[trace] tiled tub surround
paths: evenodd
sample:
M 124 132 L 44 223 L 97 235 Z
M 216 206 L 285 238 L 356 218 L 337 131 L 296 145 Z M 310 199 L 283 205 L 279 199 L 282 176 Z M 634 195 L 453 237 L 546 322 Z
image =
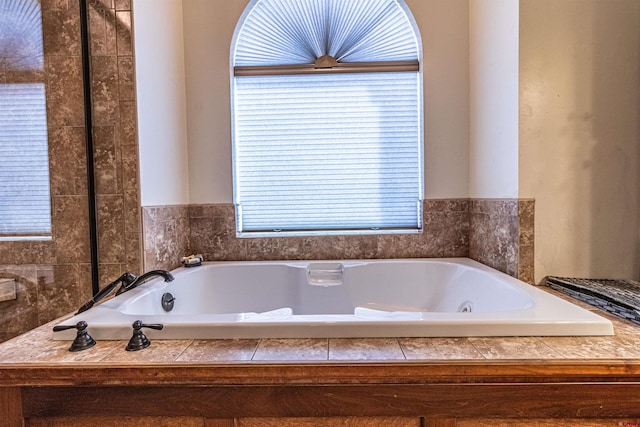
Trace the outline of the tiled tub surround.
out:
M 493 199 L 475 199 L 470 201 L 470 218 L 469 257 L 526 282 L 533 283 L 534 279 L 533 265 L 534 259 L 534 201 L 530 199 L 515 200 Z
M 470 257 L 529 283 L 533 283 L 533 200 L 496 200 L 443 199 L 424 201 L 424 230 L 421 234 L 308 237 L 236 238 L 235 212 L 232 204 L 143 207 L 144 260 L 146 270 L 158 268 L 171 269 L 178 267 L 180 257 L 192 253 L 200 253 L 209 261 L 233 261 L 394 258 Z
M 85 142 L 85 122 L 83 93 L 79 2 L 69 0 L 41 1 L 45 68 L 38 78 L 46 83 L 53 236 L 52 241 L 0 241 L 0 277 L 17 279 L 17 300 L 0 302 L 0 342 L 69 312 L 91 297 L 91 280 Z M 94 131 L 94 149 L 99 237 L 100 281 L 102 287 L 125 271 L 141 272 L 142 268 L 142 248 L 138 175 L 137 132 L 133 64 L 133 52 L 130 34 L 131 1 L 127 0 L 88 0 Z M 28 76 L 12 71 L 9 62 L 0 57 L 0 84 L 23 81 Z
M 0 58 L 0 84 L 44 82 L 46 91 L 52 231 L 52 239 L 48 241 L 0 241 L 0 277 L 16 279 L 17 287 L 17 299 L 0 302 L 0 341 L 22 333 L 70 311 L 71 307 L 90 294 L 90 262 L 88 242 L 87 186 L 84 136 L 85 132 L 81 59 L 79 10 L 76 2 L 42 1 L 41 6 L 43 52 L 13 52 L 14 56 L 44 56 L 42 69 L 24 72 L 16 58 Z M 15 36 L 11 24 L 0 29 L 0 37 L 10 41 Z M 82 289 L 77 288 L 80 282 L 84 285 Z

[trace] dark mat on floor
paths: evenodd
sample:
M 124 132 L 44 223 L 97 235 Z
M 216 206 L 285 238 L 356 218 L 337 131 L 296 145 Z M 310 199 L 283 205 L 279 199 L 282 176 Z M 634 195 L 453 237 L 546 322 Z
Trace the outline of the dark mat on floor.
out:
M 546 278 L 546 285 L 572 297 L 639 324 L 640 324 L 640 282 L 629 280 L 597 279 L 589 279 L 571 278 L 550 276 Z

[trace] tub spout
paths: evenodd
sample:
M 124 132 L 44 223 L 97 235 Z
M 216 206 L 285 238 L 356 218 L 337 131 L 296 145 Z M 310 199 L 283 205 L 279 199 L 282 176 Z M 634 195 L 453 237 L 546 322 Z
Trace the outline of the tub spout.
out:
M 130 283 L 123 283 L 116 293 L 118 295 L 124 292 L 131 290 L 140 285 L 146 281 L 154 277 L 159 276 L 163 277 L 165 282 L 169 282 L 174 280 L 174 276 L 170 272 L 163 270 L 152 270 L 139 276 L 137 279 Z

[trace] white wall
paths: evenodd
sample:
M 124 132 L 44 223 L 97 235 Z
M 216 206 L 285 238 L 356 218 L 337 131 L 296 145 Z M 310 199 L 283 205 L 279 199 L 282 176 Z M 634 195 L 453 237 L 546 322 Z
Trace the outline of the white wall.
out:
M 521 0 L 520 45 L 520 196 L 536 198 L 535 227 L 535 269 L 537 282 L 547 275 L 558 275 L 588 277 L 639 278 L 639 245 L 638 236 L 640 129 L 640 0 Z
M 470 198 L 518 198 L 518 70 L 519 2 L 512 0 L 469 0 L 470 61 L 469 70 L 470 90 L 469 95 L 470 111 L 469 142 L 470 164 Z
M 141 206 L 189 204 L 186 104 L 184 61 L 184 46 L 182 22 L 182 0 L 133 0 L 136 79 L 140 168 Z
M 235 25 L 249 0 L 183 0 L 187 93 L 188 105 L 190 202 L 195 204 L 206 203 L 230 203 L 233 199 L 232 185 L 229 50 Z M 468 107 L 468 0 L 406 0 L 422 33 L 424 54 L 425 117 L 425 192 L 427 198 L 464 198 L 469 196 Z

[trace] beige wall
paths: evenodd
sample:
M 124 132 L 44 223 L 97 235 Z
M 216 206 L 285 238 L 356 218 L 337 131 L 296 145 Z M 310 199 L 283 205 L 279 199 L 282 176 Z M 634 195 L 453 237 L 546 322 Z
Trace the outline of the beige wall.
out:
M 547 275 L 595 277 L 639 278 L 638 222 L 640 121 L 640 1 L 634 0 L 520 0 L 520 150 L 519 161 L 520 197 L 536 198 L 535 231 L 535 261 L 536 281 Z
M 470 173 L 469 184 L 471 198 L 518 198 L 518 54 L 519 2 L 511 0 L 469 0 L 470 57 L 469 76 L 470 85 L 469 102 L 470 113 L 469 142 Z
M 229 203 L 233 200 L 231 163 L 229 50 L 235 26 L 248 1 L 244 0 L 183 0 L 187 93 L 187 113 L 189 136 L 189 160 L 190 204 Z M 407 0 L 421 32 L 424 54 L 425 116 L 425 194 L 427 198 L 446 198 L 469 197 L 468 109 L 468 0 Z
M 138 135 L 140 143 L 140 171 L 142 188 L 141 201 L 143 206 L 183 204 L 187 204 L 189 195 L 187 141 L 186 92 L 182 8 L 182 2 L 178 0 L 135 0 L 133 3 L 135 18 L 134 35 L 136 48 L 136 70 L 139 77 L 136 83 L 138 109 Z

